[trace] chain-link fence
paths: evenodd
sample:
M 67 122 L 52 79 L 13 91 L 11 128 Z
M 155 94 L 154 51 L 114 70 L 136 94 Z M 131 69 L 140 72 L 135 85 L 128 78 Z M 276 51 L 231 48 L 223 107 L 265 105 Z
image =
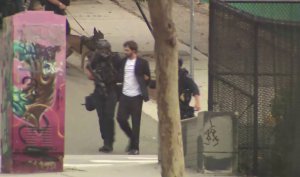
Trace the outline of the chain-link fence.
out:
M 296 86 L 299 80 L 300 46 L 300 3 L 278 2 L 229 2 L 214 0 L 210 0 L 210 7 L 209 68 L 209 109 L 212 111 L 228 111 L 237 113 L 239 121 L 239 170 L 241 174 L 256 175 L 266 177 L 287 177 L 283 175 L 288 168 L 286 166 L 287 159 L 285 154 L 290 150 L 294 142 L 293 135 L 294 126 L 292 122 L 295 118 L 293 101 L 297 101 L 295 96 L 299 91 Z
M 254 2 L 246 3 L 248 2 L 238 3 L 240 2 L 228 3 L 233 7 L 234 7 L 243 11 L 259 17 L 263 17 L 276 20 L 295 21 L 300 21 L 300 3 L 291 3 L 280 1 L 282 2 L 269 2 L 269 3 L 253 1 Z

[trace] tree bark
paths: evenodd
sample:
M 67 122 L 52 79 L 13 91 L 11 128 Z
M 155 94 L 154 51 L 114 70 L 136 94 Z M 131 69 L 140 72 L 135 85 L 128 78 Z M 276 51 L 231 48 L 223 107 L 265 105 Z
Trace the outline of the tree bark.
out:
M 157 98 L 159 122 L 160 142 L 161 163 L 162 171 L 162 177 L 184 177 L 184 161 L 182 143 L 182 137 L 180 117 L 178 91 L 178 51 L 176 31 L 172 16 L 172 10 L 173 0 L 149 0 L 148 3 L 153 29 L 153 33 L 155 40 L 156 75 L 157 79 Z

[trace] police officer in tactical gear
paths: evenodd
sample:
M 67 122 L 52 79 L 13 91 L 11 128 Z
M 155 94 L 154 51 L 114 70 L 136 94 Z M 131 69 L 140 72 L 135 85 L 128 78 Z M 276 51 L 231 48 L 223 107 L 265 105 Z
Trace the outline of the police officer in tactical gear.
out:
M 181 119 L 185 119 L 194 117 L 194 113 L 195 111 L 199 111 L 201 110 L 200 101 L 200 93 L 197 85 L 194 81 L 190 76 L 188 70 L 187 70 L 181 66 L 183 66 L 183 60 L 180 58 L 178 61 L 178 85 L 179 101 L 180 115 Z M 149 87 L 153 89 L 156 88 L 156 81 L 152 80 L 149 86 Z M 194 107 L 189 105 L 192 99 L 193 96 L 194 98 L 195 103 Z
M 121 59 L 120 59 L 119 55 L 111 52 L 111 47 L 110 43 L 106 40 L 101 39 L 97 41 L 96 45 L 96 49 L 88 62 L 86 71 L 89 79 L 94 81 L 95 87 L 94 93 L 92 94 L 95 101 L 95 106 L 98 116 L 99 120 L 100 132 L 102 138 L 104 142 L 103 146 L 99 148 L 99 151 L 107 153 L 113 151 L 114 133 L 115 135 L 114 124 L 114 116 L 117 99 L 116 86 L 118 65 Z
M 180 113 L 181 119 L 185 119 L 194 117 L 194 111 L 200 111 L 201 107 L 200 106 L 200 93 L 197 85 L 194 81 L 190 76 L 188 71 L 184 68 L 182 67 L 183 65 L 183 60 L 180 58 L 178 61 L 179 70 L 178 71 L 179 77 L 178 84 Z M 189 105 L 193 96 L 194 98 L 195 104 L 193 107 Z

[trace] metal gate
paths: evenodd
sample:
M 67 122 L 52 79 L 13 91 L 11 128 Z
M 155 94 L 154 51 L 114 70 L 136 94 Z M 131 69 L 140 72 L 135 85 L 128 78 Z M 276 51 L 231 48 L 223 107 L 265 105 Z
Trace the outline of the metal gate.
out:
M 297 90 L 295 88 L 297 78 L 299 81 L 299 72 L 300 50 L 300 22 L 296 20 L 281 19 L 279 20 L 265 16 L 254 14 L 242 8 L 237 8 L 244 5 L 257 3 L 252 8 L 258 7 L 261 2 L 255 1 L 228 1 L 210 0 L 209 69 L 209 111 L 217 111 L 234 112 L 238 115 L 239 133 L 239 172 L 243 174 L 263 176 L 265 177 L 280 174 L 276 170 L 276 166 L 281 166 L 284 162 L 279 155 L 288 149 L 289 142 L 277 147 L 279 140 L 282 140 L 284 135 L 288 135 L 291 124 L 286 124 L 287 116 L 291 110 L 293 99 Z M 272 2 L 268 1 L 263 4 L 281 3 L 282 7 L 287 7 L 288 2 Z M 279 133 L 287 130 L 287 133 Z M 295 4 L 300 6 L 300 2 Z M 238 7 L 235 3 L 239 3 Z

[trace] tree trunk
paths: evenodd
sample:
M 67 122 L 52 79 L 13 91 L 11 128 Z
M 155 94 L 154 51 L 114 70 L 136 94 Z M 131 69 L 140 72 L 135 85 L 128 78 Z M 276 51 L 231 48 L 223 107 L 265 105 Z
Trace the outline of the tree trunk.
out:
M 172 8 L 173 0 L 149 0 L 148 3 L 153 29 L 153 33 L 155 40 L 156 75 L 157 77 L 157 98 L 159 122 L 160 142 L 160 147 L 162 170 L 162 177 L 184 177 L 184 163 L 182 143 L 182 138 L 179 107 L 178 88 L 178 58 L 177 39 L 175 25 L 172 18 Z

